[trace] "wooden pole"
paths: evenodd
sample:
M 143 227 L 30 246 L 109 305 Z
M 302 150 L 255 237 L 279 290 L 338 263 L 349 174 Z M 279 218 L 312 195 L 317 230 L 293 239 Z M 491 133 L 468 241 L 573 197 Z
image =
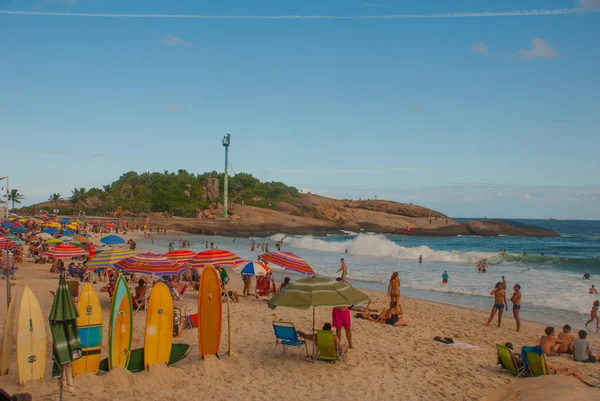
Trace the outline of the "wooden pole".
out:
M 228 332 L 228 355 L 231 356 L 233 355 L 232 344 L 232 339 L 231 320 L 230 299 L 229 294 L 227 288 L 225 288 L 227 301 L 227 312 Z

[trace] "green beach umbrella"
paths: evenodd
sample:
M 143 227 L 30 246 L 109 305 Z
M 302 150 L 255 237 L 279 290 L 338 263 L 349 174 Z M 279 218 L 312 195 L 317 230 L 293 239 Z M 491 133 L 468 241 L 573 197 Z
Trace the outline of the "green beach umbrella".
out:
M 367 303 L 369 300 L 368 296 L 355 288 L 342 282 L 320 277 L 312 277 L 300 279 L 287 285 L 278 293 L 268 301 L 269 308 L 274 309 L 278 307 L 285 307 L 306 310 L 313 306 L 313 334 L 315 330 L 315 307 L 333 307 L 357 305 Z M 315 345 L 313 340 L 313 360 L 315 353 Z
M 65 280 L 64 276 L 60 275 L 58 286 L 49 316 L 50 327 L 53 339 L 53 377 L 62 377 L 68 384 L 72 384 L 72 378 L 71 363 L 82 356 L 82 347 L 76 322 L 78 314 Z

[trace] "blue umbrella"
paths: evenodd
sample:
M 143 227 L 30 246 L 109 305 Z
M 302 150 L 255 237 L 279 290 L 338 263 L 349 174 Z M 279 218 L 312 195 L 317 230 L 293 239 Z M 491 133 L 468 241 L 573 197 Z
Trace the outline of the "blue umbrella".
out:
M 70 219 L 66 218 L 62 218 L 59 222 L 60 224 L 65 225 L 69 225 L 70 223 Z
M 59 232 L 60 230 L 53 228 L 48 228 L 43 230 L 40 232 L 46 233 L 52 235 L 53 235 Z
M 122 237 L 115 235 L 110 235 L 101 239 L 100 242 L 101 242 L 107 245 L 114 245 L 121 244 L 125 243 L 125 241 Z
M 3 226 L 1 227 L 6 228 L 11 227 L 13 223 L 9 221 L 7 221 L 0 224 L 0 226 Z
M 21 226 L 17 226 L 10 229 L 11 234 L 12 233 L 27 233 L 28 231 L 25 227 Z
M 74 232 L 75 231 L 69 229 L 64 231 L 63 231 L 62 235 L 65 236 L 69 236 L 73 234 Z

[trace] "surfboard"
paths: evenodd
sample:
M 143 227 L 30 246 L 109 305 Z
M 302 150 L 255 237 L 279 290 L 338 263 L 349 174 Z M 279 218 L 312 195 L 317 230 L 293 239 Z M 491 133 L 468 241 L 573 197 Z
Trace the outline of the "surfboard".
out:
M 19 383 L 22 385 L 27 381 L 32 380 L 43 380 L 46 361 L 46 347 L 47 349 L 45 323 L 39 303 L 37 299 L 29 287 L 25 287 L 22 297 L 17 323 L 17 359 Z
M 169 289 L 166 284 L 158 282 L 152 289 L 148 304 L 146 319 L 144 349 L 144 359 L 146 369 L 155 364 L 168 363 L 171 351 L 173 336 L 173 306 L 172 297 Z
M 145 371 L 144 354 L 144 348 L 139 348 L 131 351 L 130 361 L 128 365 L 127 370 L 134 373 Z M 190 350 L 191 346 L 187 344 L 177 344 L 172 344 L 170 357 L 167 363 L 168 366 L 174 364 L 187 357 Z M 106 358 L 101 361 L 99 369 L 102 371 L 108 371 L 108 359 Z
M 126 368 L 129 362 L 132 340 L 132 336 L 133 316 L 131 295 L 126 281 L 120 273 L 115 288 L 111 305 L 111 311 L 109 319 L 109 368 L 112 369 L 119 365 Z
M 13 297 L 9 305 L 6 316 L 4 322 L 3 332 L 1 353 L 0 364 L 0 376 L 7 375 L 9 370 L 10 356 L 12 345 L 13 340 L 14 318 L 14 312 L 16 301 L 15 297 Z
M 203 269 L 200 279 L 198 303 L 198 332 L 200 355 L 202 359 L 206 355 L 218 355 L 220 345 L 222 321 L 222 313 L 221 284 L 219 274 L 212 264 L 207 264 Z
M 96 374 L 101 360 L 103 329 L 102 312 L 100 302 L 96 291 L 90 283 L 86 283 L 83 287 L 79 296 L 77 307 L 77 311 L 79 316 L 76 321 L 82 346 L 82 357 L 72 363 L 73 376 L 88 372 Z

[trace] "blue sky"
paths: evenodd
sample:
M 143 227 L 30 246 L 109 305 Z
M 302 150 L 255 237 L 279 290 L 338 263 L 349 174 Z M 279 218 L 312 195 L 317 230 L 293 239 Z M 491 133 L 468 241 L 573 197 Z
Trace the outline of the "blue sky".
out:
M 196 173 L 223 168 L 222 135 L 232 133 L 231 166 L 234 172 L 249 172 L 260 178 L 266 164 L 267 178 L 333 197 L 384 198 L 421 204 L 454 216 L 600 218 L 600 165 L 599 161 L 600 91 L 600 0 L 508 1 L 274 1 L 165 1 L 0 0 L 0 126 L 4 151 L 0 176 L 8 175 L 30 203 L 46 199 L 53 191 L 67 195 L 73 187 L 91 187 L 113 182 L 125 171 L 156 171 L 184 169 Z M 166 13 L 192 15 L 197 18 L 165 18 Z M 329 18 L 298 18 L 294 16 L 324 16 Z

